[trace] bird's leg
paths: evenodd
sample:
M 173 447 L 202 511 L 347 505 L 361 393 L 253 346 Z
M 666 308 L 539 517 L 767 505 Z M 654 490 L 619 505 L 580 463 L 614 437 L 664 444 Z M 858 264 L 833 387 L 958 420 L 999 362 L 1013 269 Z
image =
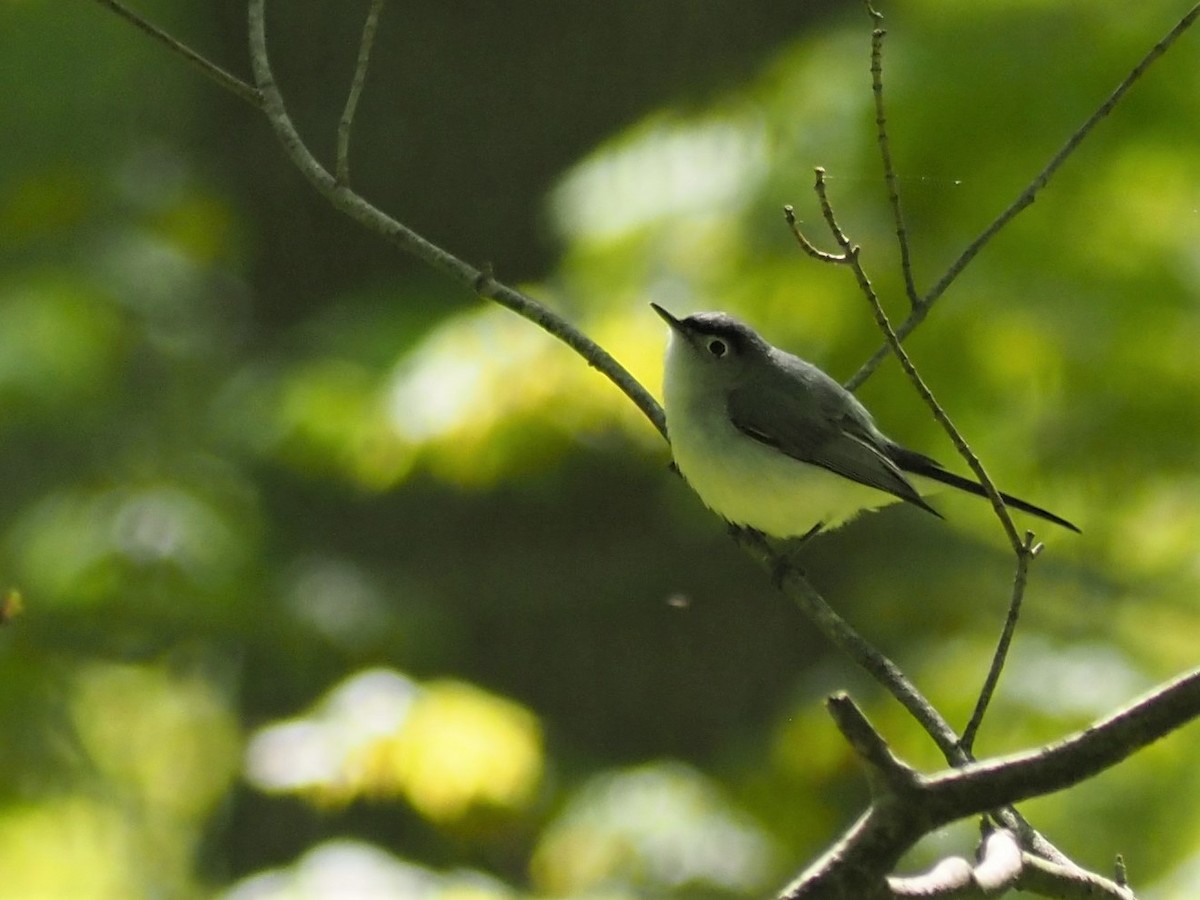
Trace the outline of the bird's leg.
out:
M 725 519 L 726 526 L 730 536 L 736 539 L 740 537 L 748 538 L 758 543 L 766 545 L 766 535 L 762 532 L 748 526 L 744 526 Z
M 808 541 L 822 530 L 824 523 L 819 522 L 794 541 L 790 541 L 786 549 L 777 554 L 774 559 L 772 569 L 772 579 L 777 588 L 781 588 L 785 576 L 791 571 L 804 572 L 797 559 L 798 552 Z
M 817 522 L 814 526 L 797 539 L 795 546 L 800 547 L 810 539 L 818 534 L 824 527 L 824 522 Z
M 735 539 L 750 540 L 758 544 L 766 553 L 771 561 L 772 583 L 780 590 L 788 573 L 804 570 L 794 561 L 793 555 L 795 551 L 823 528 L 823 523 L 818 523 L 796 540 L 795 544 L 784 550 L 777 550 L 773 541 L 763 532 L 753 528 L 726 521 L 728 531 Z

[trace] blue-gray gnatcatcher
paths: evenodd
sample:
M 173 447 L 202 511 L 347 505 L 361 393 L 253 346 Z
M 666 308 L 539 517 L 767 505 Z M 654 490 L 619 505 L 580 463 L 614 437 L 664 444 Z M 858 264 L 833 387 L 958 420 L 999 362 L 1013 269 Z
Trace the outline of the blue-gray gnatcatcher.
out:
M 664 404 L 674 460 L 683 476 L 708 507 L 735 525 L 746 526 L 777 538 L 804 537 L 845 524 L 859 513 L 903 500 L 941 517 L 922 497 L 914 482 L 930 481 L 984 497 L 980 484 L 946 470 L 934 459 L 896 444 L 878 429 L 870 413 L 854 396 L 817 367 L 768 343 L 750 327 L 722 312 L 699 313 L 679 320 L 656 304 L 650 304 L 671 328 L 664 373 Z M 1078 532 L 1073 523 L 1024 500 L 1001 493 L 1007 505 Z

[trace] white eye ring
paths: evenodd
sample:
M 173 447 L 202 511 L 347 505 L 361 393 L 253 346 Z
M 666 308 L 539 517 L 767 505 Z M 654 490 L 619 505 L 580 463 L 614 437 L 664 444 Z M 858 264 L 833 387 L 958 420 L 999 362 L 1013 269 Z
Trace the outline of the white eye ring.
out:
M 712 355 L 717 358 L 721 358 L 725 356 L 728 351 L 727 344 L 722 340 L 718 338 L 710 338 L 706 343 L 707 348 Z

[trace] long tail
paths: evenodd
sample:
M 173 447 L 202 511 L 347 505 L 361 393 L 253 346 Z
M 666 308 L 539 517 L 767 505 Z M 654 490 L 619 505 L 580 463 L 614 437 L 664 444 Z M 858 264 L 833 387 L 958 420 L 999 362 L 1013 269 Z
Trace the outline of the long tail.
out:
M 931 458 L 894 444 L 889 448 L 889 455 L 896 464 L 906 472 L 924 477 L 977 496 L 986 497 L 986 493 L 980 484 L 972 480 L 948 471 Z M 1080 529 L 1071 522 L 1047 510 L 1029 502 L 1002 492 L 1000 495 L 1007 506 L 1017 509 L 1051 522 L 1077 533 L 1081 533 Z

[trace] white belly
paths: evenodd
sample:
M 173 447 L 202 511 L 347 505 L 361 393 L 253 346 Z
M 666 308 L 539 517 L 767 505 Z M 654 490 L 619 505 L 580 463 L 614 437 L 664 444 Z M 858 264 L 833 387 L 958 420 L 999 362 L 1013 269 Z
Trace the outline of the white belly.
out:
M 693 410 L 687 417 L 672 416 L 668 397 L 668 426 L 675 462 L 687 481 L 708 507 L 729 521 L 779 538 L 803 536 L 819 524 L 830 530 L 850 521 L 857 514 L 899 501 L 894 495 L 854 482 L 824 468 L 795 460 L 737 430 L 729 421 L 723 404 L 713 404 L 713 409 Z

